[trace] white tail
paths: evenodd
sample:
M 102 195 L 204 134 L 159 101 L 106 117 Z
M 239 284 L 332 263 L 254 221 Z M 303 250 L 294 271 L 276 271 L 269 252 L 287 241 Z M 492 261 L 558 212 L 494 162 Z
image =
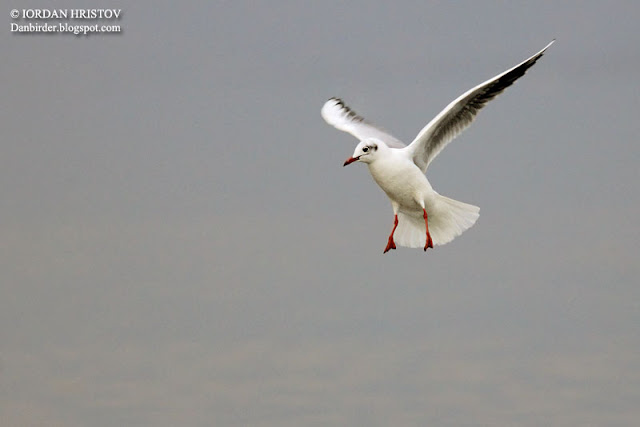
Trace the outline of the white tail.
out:
M 473 226 L 479 216 L 479 207 L 454 200 L 437 194 L 434 203 L 428 204 L 427 209 L 429 229 L 434 245 L 442 245 L 449 242 L 469 228 Z M 405 211 L 401 210 L 398 214 L 398 225 L 394 234 L 394 240 L 397 245 L 413 248 L 424 247 L 426 240 L 426 230 L 424 222 L 423 213 L 419 211 Z

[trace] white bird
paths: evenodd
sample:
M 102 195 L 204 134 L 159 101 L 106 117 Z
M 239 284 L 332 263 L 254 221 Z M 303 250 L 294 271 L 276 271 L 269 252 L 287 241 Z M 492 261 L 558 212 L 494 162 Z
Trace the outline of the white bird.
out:
M 430 163 L 446 145 L 471 124 L 480 110 L 491 100 L 525 74 L 554 42 L 553 40 L 539 52 L 512 68 L 472 88 L 453 101 L 425 126 L 408 146 L 355 113 L 338 98 L 331 98 L 322 106 L 321 115 L 327 123 L 354 136 L 360 140 L 352 156 L 344 162 L 344 166 L 357 162 L 366 163 L 373 178 L 390 199 L 394 213 L 394 224 L 384 253 L 396 248 L 396 243 L 401 246 L 430 248 L 447 243 L 475 224 L 479 214 L 478 207 L 442 196 L 433 189 L 425 175 Z

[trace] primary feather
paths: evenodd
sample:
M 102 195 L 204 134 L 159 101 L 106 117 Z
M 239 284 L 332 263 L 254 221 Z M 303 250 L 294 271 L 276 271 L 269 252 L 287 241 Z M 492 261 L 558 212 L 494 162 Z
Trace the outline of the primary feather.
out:
M 349 133 L 360 140 L 371 138 L 375 138 L 384 142 L 387 146 L 395 148 L 404 148 L 406 145 L 382 129 L 369 122 L 347 106 L 341 99 L 335 97 L 328 100 L 324 105 L 321 111 L 321 114 L 325 121 L 338 129 Z
M 464 93 L 452 102 L 422 129 L 407 149 L 411 151 L 416 164 L 424 173 L 430 163 L 444 147 L 470 125 L 484 106 L 525 74 L 554 42 L 554 40 L 540 51 L 526 60 L 506 71 L 480 84 Z

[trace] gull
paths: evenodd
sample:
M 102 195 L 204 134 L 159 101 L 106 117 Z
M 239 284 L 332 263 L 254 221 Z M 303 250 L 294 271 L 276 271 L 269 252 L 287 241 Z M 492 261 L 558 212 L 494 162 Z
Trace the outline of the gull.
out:
M 430 184 L 425 174 L 429 165 L 445 146 L 471 124 L 481 109 L 489 102 L 526 73 L 553 43 L 554 39 L 540 51 L 519 64 L 476 86 L 461 95 L 448 105 L 422 129 L 408 146 L 359 115 L 338 98 L 331 98 L 322 106 L 321 115 L 327 123 L 360 139 L 352 156 L 345 161 L 343 167 L 355 162 L 366 163 L 374 180 L 390 199 L 394 214 L 394 222 L 384 253 L 399 245 L 412 248 L 423 247 L 425 251 L 433 246 L 446 244 L 474 225 L 479 215 L 479 207 L 451 199 L 437 193 Z

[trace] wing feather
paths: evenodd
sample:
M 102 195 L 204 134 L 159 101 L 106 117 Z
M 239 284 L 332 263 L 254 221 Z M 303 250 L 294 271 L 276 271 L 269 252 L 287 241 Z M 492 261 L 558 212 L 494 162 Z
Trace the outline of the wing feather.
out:
M 344 104 L 342 100 L 334 97 L 328 100 L 322 108 L 321 115 L 327 123 L 342 131 L 349 133 L 360 140 L 368 138 L 375 138 L 381 140 L 388 146 L 394 148 L 404 148 L 406 145 L 391 135 L 366 120 Z
M 425 172 L 429 164 L 446 145 L 470 125 L 484 106 L 525 74 L 528 69 L 533 66 L 555 39 L 543 49 L 531 57 L 510 69 L 480 84 L 461 95 L 446 107 L 432 120 L 423 128 L 411 144 L 407 147 L 417 166 Z

